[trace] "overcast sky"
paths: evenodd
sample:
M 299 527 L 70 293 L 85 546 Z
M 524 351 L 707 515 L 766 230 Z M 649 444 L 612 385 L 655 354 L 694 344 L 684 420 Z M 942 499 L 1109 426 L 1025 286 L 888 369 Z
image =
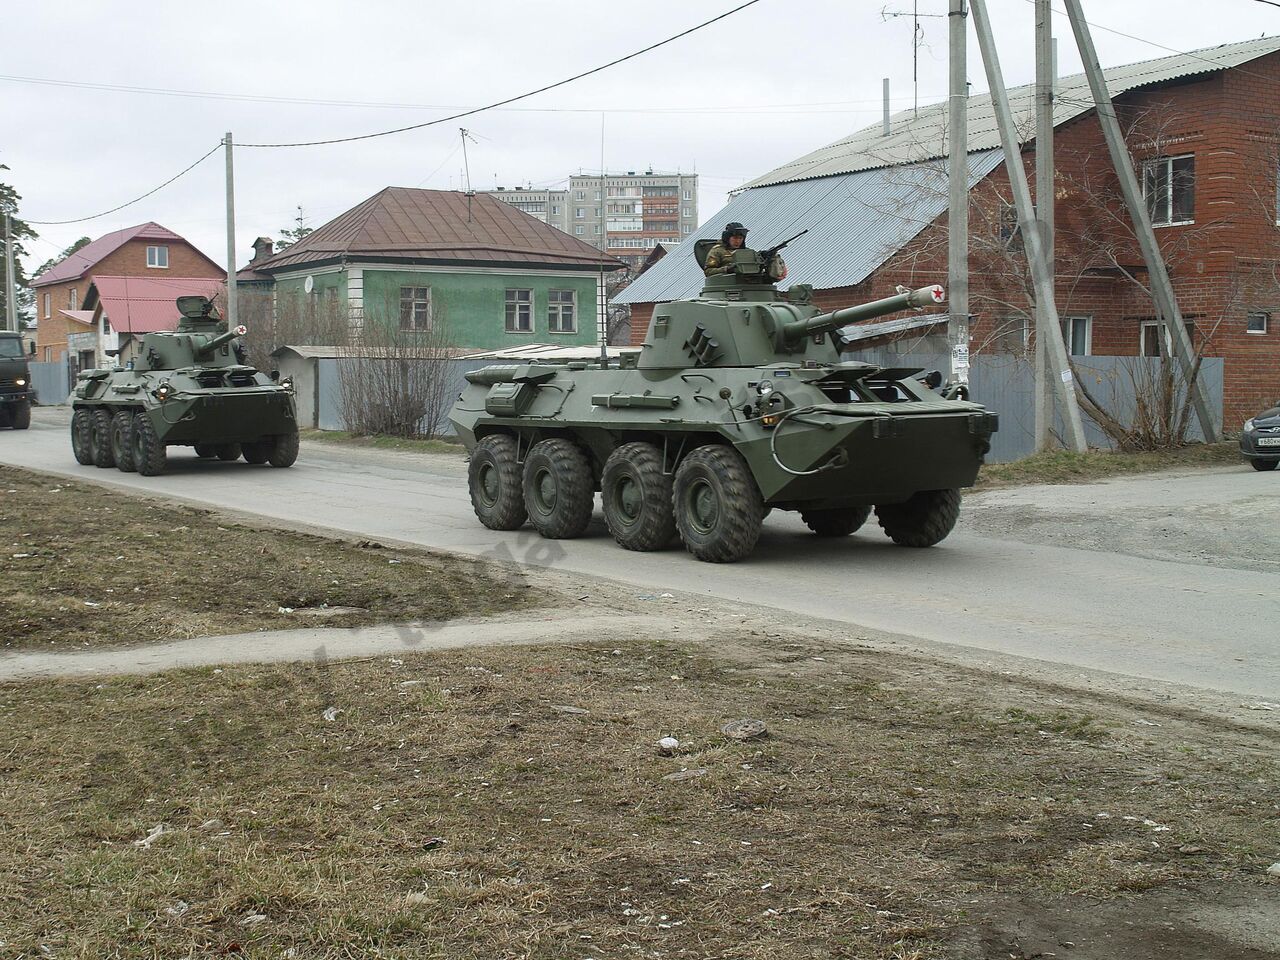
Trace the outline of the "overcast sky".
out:
M 216 145 L 227 129 L 242 143 L 310 140 L 361 134 L 421 122 L 525 92 L 612 60 L 737 6 L 741 0 L 654 0 L 633 4 L 561 0 L 449 3 L 396 0 L 221 3 L 215 6 L 66 0 L 7 6 L 0 97 L 0 174 L 23 196 L 19 213 L 28 220 L 61 220 L 106 211 L 155 187 Z M 599 171 L 603 123 L 605 165 L 612 171 L 653 169 L 699 173 L 701 219 L 714 217 L 730 190 L 752 177 L 878 120 L 882 77 L 890 77 L 894 110 L 912 107 L 912 0 L 763 0 L 720 22 L 609 70 L 507 108 L 408 133 L 343 145 L 285 149 L 236 149 L 237 261 L 243 266 L 255 236 L 277 236 L 302 206 L 310 226 L 318 226 L 388 185 L 459 190 L 463 166 L 458 126 L 466 126 L 476 138 L 467 148 L 472 186 L 560 185 L 572 171 Z M 1280 8 L 1252 0 L 1083 0 L 1104 67 L 1280 32 Z M 220 151 L 176 183 L 119 213 L 82 223 L 38 228 L 29 270 L 75 240 L 153 220 L 182 234 L 220 264 L 226 260 L 224 160 Z M 988 0 L 1009 86 L 1034 79 L 1032 0 Z M 924 42 L 919 51 L 919 102 L 932 103 L 946 96 L 946 0 L 918 0 Z M 203 93 L 198 97 L 22 82 L 18 77 Z M 1081 69 L 1065 16 L 1057 17 L 1061 74 Z M 975 93 L 987 88 L 971 32 L 969 73 Z M 280 102 L 289 99 L 360 102 L 346 105 Z

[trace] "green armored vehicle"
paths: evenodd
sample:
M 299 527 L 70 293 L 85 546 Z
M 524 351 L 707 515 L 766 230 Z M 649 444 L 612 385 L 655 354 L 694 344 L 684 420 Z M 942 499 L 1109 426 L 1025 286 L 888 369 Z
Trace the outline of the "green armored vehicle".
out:
M 581 536 L 590 521 L 597 489 L 602 495 L 604 518 L 616 542 L 631 550 L 658 550 L 678 536 L 695 558 L 716 562 L 737 561 L 752 552 L 768 509 L 796 510 L 815 535 L 829 537 L 851 535 L 875 512 L 885 533 L 901 546 L 930 547 L 950 533 L 959 512 L 959 488 L 973 485 L 998 419 L 976 402 L 946 399 L 921 382 L 919 369 L 884 369 L 868 363 L 841 361 L 837 329 L 849 323 L 944 301 L 939 285 L 825 314 L 812 303 L 812 287 L 794 284 L 784 295 L 775 290 L 771 258 L 743 248 L 735 252 L 732 271 L 708 278 L 698 298 L 656 306 L 643 347 L 616 363 L 578 362 L 492 366 L 472 372 L 449 418 L 470 451 L 469 484 L 474 511 L 485 526 L 501 530 L 519 529 L 527 520 L 548 539 Z M 701 267 L 710 243 L 700 240 L 695 254 Z
M 175 301 L 182 316 L 176 331 L 144 334 L 139 357 L 124 367 L 80 372 L 74 393 L 71 432 L 73 452 L 78 462 L 154 476 L 165 471 L 167 446 L 192 445 L 198 457 L 232 461 L 242 456 L 248 463 L 287 467 L 295 463 L 299 446 L 294 393 L 289 381 L 278 383 L 242 362 L 236 338 L 248 331 L 242 326 L 220 333 L 219 316 L 208 298 L 184 295 Z

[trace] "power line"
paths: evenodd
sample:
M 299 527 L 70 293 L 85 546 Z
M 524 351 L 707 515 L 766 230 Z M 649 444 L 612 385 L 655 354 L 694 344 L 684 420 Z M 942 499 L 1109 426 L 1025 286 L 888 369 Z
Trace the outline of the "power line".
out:
M 755 4 L 761 0 L 745 0 L 747 1 L 721 14 L 674 35 L 602 65 L 557 82 L 487 105 L 426 122 L 368 134 L 314 141 L 286 143 L 242 143 L 237 146 L 252 148 L 277 148 L 325 145 L 364 140 L 406 132 L 456 120 L 522 100 L 571 83 L 635 58 L 711 25 Z
M 28 224 L 43 225 L 64 225 L 83 222 L 103 217 L 128 207 L 156 193 L 177 180 L 196 167 L 214 153 L 223 147 L 223 143 L 219 142 L 205 154 L 175 175 L 151 190 L 127 202 L 100 213 L 84 217 L 59 221 L 25 220 Z

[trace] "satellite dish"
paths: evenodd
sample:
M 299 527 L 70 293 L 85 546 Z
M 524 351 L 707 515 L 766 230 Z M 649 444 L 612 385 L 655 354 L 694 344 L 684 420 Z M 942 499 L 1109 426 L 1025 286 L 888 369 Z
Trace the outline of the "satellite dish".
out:
M 315 283 L 313 276 L 307 276 L 304 281 L 304 292 L 308 294 L 312 293 L 314 289 Z

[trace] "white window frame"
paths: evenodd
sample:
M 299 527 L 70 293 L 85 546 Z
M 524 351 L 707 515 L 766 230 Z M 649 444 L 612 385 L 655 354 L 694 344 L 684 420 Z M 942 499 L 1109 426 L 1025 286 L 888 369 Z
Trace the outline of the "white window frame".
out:
M 1062 318 L 1060 322 L 1063 329 L 1063 340 L 1069 356 L 1092 356 L 1092 317 L 1088 315 L 1071 315 Z M 1073 335 L 1076 323 L 1084 323 L 1084 352 L 1080 354 L 1072 353 Z
M 575 192 L 574 197 L 576 201 L 580 202 L 585 201 L 586 195 L 585 191 L 579 190 Z
M 71 287 L 68 292 L 68 309 L 75 310 L 79 308 L 79 304 L 76 287 Z
M 1143 199 L 1147 204 L 1153 227 L 1178 226 L 1194 224 L 1195 190 L 1195 153 L 1156 157 L 1142 163 L 1142 185 Z M 1174 183 L 1173 166 L 1174 162 L 1186 159 L 1192 160 L 1191 186 L 1192 200 L 1192 213 L 1187 219 L 1174 219 Z M 1161 165 L 1167 166 L 1166 177 L 1166 186 L 1167 194 L 1163 201 L 1167 204 L 1167 219 L 1158 219 L 1151 211 L 1151 200 L 1148 194 L 1148 172 Z
M 578 333 L 576 291 L 572 289 L 550 289 L 548 293 L 548 311 L 547 330 L 549 334 L 574 334 Z M 563 325 L 567 311 L 568 327 Z M 569 296 L 567 300 L 563 299 L 565 295 Z
M 683 190 L 683 200 L 688 201 L 692 200 L 692 190 Z
M 585 232 L 585 226 L 580 224 L 574 226 L 575 235 L 582 236 Z
M 1250 311 L 1246 316 L 1246 324 L 1245 333 L 1251 335 L 1266 335 L 1268 331 L 1270 315 L 1268 311 Z M 1251 326 L 1255 318 L 1261 318 L 1261 325 L 1260 329 L 1255 329 Z
M 43 296 L 44 308 L 44 318 L 51 318 L 51 294 L 47 292 Z
M 1168 328 L 1159 320 L 1145 320 L 1140 322 L 1140 331 L 1138 348 L 1139 356 L 1148 357 L 1153 356 L 1144 352 L 1147 338 L 1147 330 L 1153 328 L 1158 329 L 1163 336 L 1164 350 L 1163 354 L 1157 353 L 1156 358 L 1162 355 L 1167 356 L 1172 354 Z
M 535 332 L 533 314 L 535 299 L 533 288 L 506 288 L 504 299 L 504 328 L 506 333 L 520 335 L 531 335 Z M 520 322 L 522 315 L 527 322 L 527 329 L 520 329 Z M 525 294 L 528 298 L 522 298 L 520 294 Z
M 430 286 L 407 285 L 400 287 L 400 306 L 399 329 L 403 331 L 421 331 L 430 330 L 432 325 L 432 292 Z M 337 287 L 330 288 L 336 299 Z M 406 305 L 409 311 L 406 315 Z M 410 292 L 406 298 L 406 291 Z
M 146 264 L 147 268 L 160 269 L 168 269 L 169 264 L 168 249 L 167 245 L 148 245 L 146 249 Z
M 585 219 L 585 207 L 575 207 L 575 219 Z

